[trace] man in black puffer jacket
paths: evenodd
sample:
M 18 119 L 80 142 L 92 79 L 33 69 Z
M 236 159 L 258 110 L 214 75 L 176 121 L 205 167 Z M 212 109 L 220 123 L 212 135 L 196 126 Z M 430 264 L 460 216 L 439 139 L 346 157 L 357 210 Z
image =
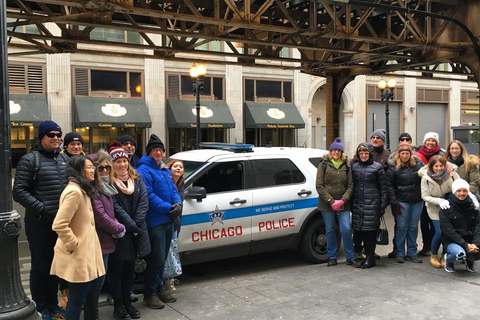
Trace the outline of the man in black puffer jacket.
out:
M 57 234 L 52 229 L 52 224 L 58 210 L 60 196 L 67 183 L 65 171 L 68 157 L 60 153 L 60 147 L 62 130 L 54 121 L 45 121 L 39 124 L 38 132 L 39 140 L 36 144 L 34 150 L 21 158 L 16 169 L 15 180 L 13 188 L 13 199 L 25 207 L 25 230 L 31 254 L 30 289 L 38 311 L 46 318 L 57 315 L 63 312 L 58 305 L 58 278 L 49 274 L 57 238 Z

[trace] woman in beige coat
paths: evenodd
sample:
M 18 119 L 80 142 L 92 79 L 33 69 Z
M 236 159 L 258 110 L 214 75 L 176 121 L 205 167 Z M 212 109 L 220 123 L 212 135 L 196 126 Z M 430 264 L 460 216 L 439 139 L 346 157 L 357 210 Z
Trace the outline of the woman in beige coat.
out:
M 88 305 L 98 304 L 98 294 L 96 294 L 101 288 L 105 271 L 100 243 L 96 232 L 91 200 L 94 196 L 94 189 L 92 182 L 95 178 L 95 166 L 91 160 L 83 156 L 76 156 L 69 159 L 66 172 L 69 183 L 62 193 L 58 212 L 52 226 L 53 230 L 59 235 L 54 250 L 54 256 L 50 273 L 68 282 L 70 294 L 66 308 L 65 317 L 69 320 L 79 320 L 83 303 L 89 301 Z M 85 320 L 98 319 L 98 315 L 91 315 L 86 308 Z M 97 301 L 90 301 L 91 296 L 95 296 Z

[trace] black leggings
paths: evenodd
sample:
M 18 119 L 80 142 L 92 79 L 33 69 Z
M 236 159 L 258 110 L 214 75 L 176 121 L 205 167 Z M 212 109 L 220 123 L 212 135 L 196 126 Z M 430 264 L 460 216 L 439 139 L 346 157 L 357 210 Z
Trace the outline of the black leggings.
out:
M 375 252 L 376 244 L 376 240 L 377 230 L 373 231 L 362 231 L 354 230 L 354 238 L 358 241 L 356 242 L 360 245 L 360 249 L 362 243 L 365 248 L 365 252 L 367 256 L 374 256 Z M 362 252 L 357 250 L 357 247 L 355 247 L 355 251 L 358 252 Z
M 425 205 L 424 205 L 421 213 L 420 222 L 420 229 L 421 229 L 423 245 L 429 247 L 431 247 L 432 240 L 435 233 L 435 229 L 432 221 L 428 215 L 427 210 Z

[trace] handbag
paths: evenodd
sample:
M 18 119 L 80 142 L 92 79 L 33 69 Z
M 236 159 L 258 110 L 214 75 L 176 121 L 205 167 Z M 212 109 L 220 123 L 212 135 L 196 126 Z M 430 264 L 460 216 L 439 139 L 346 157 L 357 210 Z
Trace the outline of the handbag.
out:
M 165 263 L 163 277 L 165 279 L 169 279 L 173 278 L 182 274 L 182 269 L 179 255 L 177 243 L 177 239 L 172 239 Z
M 377 232 L 376 239 L 376 244 L 381 245 L 388 245 L 389 243 L 389 238 L 387 226 L 385 220 L 386 219 L 382 216 L 380 219 L 380 227 Z

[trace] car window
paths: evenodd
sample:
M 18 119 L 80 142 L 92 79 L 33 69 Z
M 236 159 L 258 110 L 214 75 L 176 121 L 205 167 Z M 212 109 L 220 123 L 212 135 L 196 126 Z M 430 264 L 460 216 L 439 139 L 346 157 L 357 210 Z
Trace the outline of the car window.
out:
M 245 167 L 243 162 L 239 161 L 234 161 L 230 162 L 218 163 L 212 166 L 197 179 L 193 184 L 195 186 L 201 186 L 205 188 L 207 194 L 211 193 L 224 192 L 244 189 L 244 175 Z
M 316 157 L 312 158 L 309 158 L 309 160 L 317 169 L 318 167 L 318 166 L 323 159 L 323 157 Z
M 182 161 L 184 165 L 184 177 L 185 179 L 200 168 L 204 166 L 206 162 L 190 161 L 186 160 L 182 160 Z M 172 161 L 173 161 L 178 159 L 170 158 L 165 161 L 165 163 L 166 165 Z
M 254 160 L 255 175 L 256 183 L 257 187 L 263 187 L 281 185 L 296 183 L 300 183 L 305 181 L 305 177 L 295 164 L 291 160 L 287 159 L 263 159 L 259 160 Z

